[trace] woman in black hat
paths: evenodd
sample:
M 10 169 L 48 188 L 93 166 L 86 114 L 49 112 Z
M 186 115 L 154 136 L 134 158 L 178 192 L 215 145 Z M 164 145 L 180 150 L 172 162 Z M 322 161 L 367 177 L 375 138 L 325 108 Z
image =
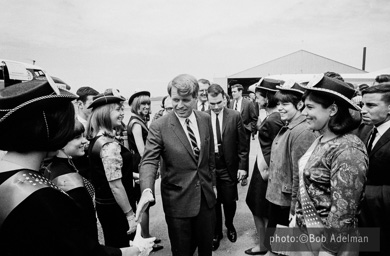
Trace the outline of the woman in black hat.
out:
M 115 138 L 115 129 L 121 127 L 124 114 L 123 102 L 125 99 L 115 90 L 110 90 L 96 96 L 89 107 L 93 109 L 89 118 L 87 128 L 87 137 L 90 141 L 88 152 L 89 156 L 92 182 L 95 188 L 96 196 L 96 208 L 97 214 L 103 229 L 105 244 L 114 247 L 123 247 L 129 243 L 129 239 L 126 233 L 133 233 L 136 227 L 134 212 L 129 199 L 132 192 L 132 161 L 130 151 Z
M 314 78 L 307 86 L 307 90 L 303 96 L 305 107 L 303 111 L 310 129 L 321 132 L 321 136 L 315 141 L 299 161 L 299 191 L 297 195 L 296 214 L 296 224 L 311 235 L 323 238 L 320 243 L 311 243 L 309 250 L 324 255 L 345 255 L 341 253 L 357 256 L 358 252 L 350 243 L 342 243 L 332 242 L 331 237 L 339 237 L 344 238 L 356 229 L 358 223 L 359 205 L 363 197 L 363 191 L 368 165 L 368 159 L 365 146 L 361 140 L 350 132 L 359 125 L 359 121 L 353 118 L 349 110 L 361 110 L 351 99 L 355 91 L 342 81 L 337 80 L 320 75 Z
M 98 241 L 89 235 L 80 216 L 80 210 L 73 200 L 62 190 L 42 176 L 38 172 L 42 161 L 49 153 L 53 154 L 59 149 L 65 146 L 68 141 L 72 139 L 74 130 L 75 118 L 74 108 L 71 102 L 76 96 L 66 91 L 60 90 L 51 82 L 39 80 L 34 80 L 13 85 L 0 90 L 0 149 L 8 151 L 0 161 L 0 251 L 2 255 L 122 255 L 138 255 L 141 251 L 137 248 L 124 248 L 120 250 L 106 247 L 99 245 Z
M 259 146 L 255 163 L 246 198 L 246 202 L 253 215 L 258 238 L 258 244 L 254 247 L 246 250 L 245 253 L 249 255 L 261 255 L 266 254 L 267 250 L 264 244 L 265 230 L 268 220 L 268 211 L 269 203 L 265 197 L 267 189 L 268 179 L 268 175 L 267 171 L 270 161 L 271 146 L 274 139 L 283 125 L 279 114 L 276 108 L 277 104 L 275 97 L 277 90 L 276 86 L 280 85 L 280 81 L 266 79 L 262 79 L 256 87 L 255 92 L 258 103 L 259 101 L 260 108 L 265 109 L 267 116 L 261 123 L 258 131 Z
M 141 192 L 139 184 L 139 172 L 138 168 L 145 149 L 146 140 L 149 130 L 147 125 L 150 109 L 151 102 L 150 97 L 150 91 L 140 91 L 133 94 L 130 98 L 128 102 L 131 110 L 131 115 L 127 127 L 128 140 L 130 149 L 133 153 L 133 176 L 135 183 L 133 191 L 133 195 L 134 205 L 139 202 L 141 196 Z M 143 237 L 151 237 L 149 230 L 149 207 L 142 216 L 141 224 Z M 157 251 L 163 249 L 163 246 L 155 244 L 153 247 L 153 251 Z M 161 240 L 157 239 L 157 244 Z

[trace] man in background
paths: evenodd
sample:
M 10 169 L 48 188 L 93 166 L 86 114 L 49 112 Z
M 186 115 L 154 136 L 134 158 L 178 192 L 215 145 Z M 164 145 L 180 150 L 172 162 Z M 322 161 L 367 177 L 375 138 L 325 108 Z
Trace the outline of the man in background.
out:
M 250 147 L 250 141 L 252 132 L 256 130 L 256 124 L 258 119 L 258 115 L 256 115 L 255 107 L 251 101 L 243 98 L 242 96 L 243 90 L 243 86 L 240 84 L 236 84 L 232 86 L 232 94 L 233 100 L 231 105 L 232 109 L 240 112 L 245 130 L 246 130 L 247 140 L 248 150 Z M 248 178 L 244 177 L 241 182 L 242 187 L 247 185 L 247 179 Z M 249 157 L 247 163 L 249 166 Z
M 94 89 L 90 87 L 80 87 L 77 91 L 76 93 L 79 97 L 76 102 L 78 107 L 77 112 L 77 119 L 83 124 L 85 129 L 87 129 L 87 123 L 88 119 L 91 114 L 92 110 L 88 108 L 92 102 L 93 101 L 93 97 L 99 94 L 99 92 Z
M 232 243 L 236 242 L 237 236 L 236 230 L 233 224 L 233 220 L 236 212 L 236 203 L 238 196 L 237 184 L 242 178 L 247 176 L 248 167 L 247 162 L 249 155 L 249 149 L 247 143 L 245 128 L 242 123 L 241 115 L 236 111 L 229 109 L 225 107 L 226 100 L 225 93 L 221 86 L 217 84 L 212 84 L 208 89 L 208 97 L 210 108 L 208 112 L 211 116 L 211 120 L 213 128 L 215 151 L 216 179 L 217 191 L 216 220 L 215 231 L 213 241 L 213 250 L 217 250 L 223 236 L 222 231 L 222 213 L 221 206 L 223 205 L 225 220 L 225 225 L 227 229 L 227 237 Z
M 380 253 L 376 254 L 370 252 L 369 255 L 390 255 L 390 248 L 389 244 L 390 234 L 390 174 L 389 170 L 390 162 L 390 82 L 372 86 L 362 91 L 362 95 L 363 106 L 361 111 L 363 123 L 374 126 L 368 133 L 366 129 L 362 129 L 362 133 L 359 137 L 366 143 L 369 160 L 369 168 L 367 174 L 367 180 L 365 188 L 364 199 L 361 206 L 361 213 L 359 223 L 360 227 L 373 227 L 380 228 Z
M 197 105 L 196 109 L 200 111 L 206 111 L 209 109 L 209 105 L 207 95 L 207 90 L 210 85 L 210 83 L 208 80 L 204 79 L 199 79 L 198 81 L 199 87 L 198 96 Z

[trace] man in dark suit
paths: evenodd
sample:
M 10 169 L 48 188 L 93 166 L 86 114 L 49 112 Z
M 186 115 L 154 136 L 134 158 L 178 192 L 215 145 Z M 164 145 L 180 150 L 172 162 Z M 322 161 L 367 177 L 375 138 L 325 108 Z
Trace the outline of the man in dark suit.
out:
M 255 108 L 252 102 L 242 97 L 243 90 L 243 86 L 240 84 L 236 84 L 232 86 L 232 94 L 233 100 L 231 105 L 232 109 L 233 109 L 240 112 L 241 114 L 242 119 L 246 132 L 248 149 L 250 146 L 251 133 L 256 129 L 256 125 L 258 118 L 256 114 Z M 247 185 L 247 180 L 246 178 L 241 181 L 241 185 L 243 186 Z M 249 163 L 249 158 L 248 161 Z
M 225 108 L 226 100 L 225 93 L 221 86 L 217 84 L 212 84 L 208 89 L 208 97 L 210 108 L 208 112 L 211 116 L 214 137 L 217 193 L 216 217 L 217 218 L 213 242 L 213 250 L 218 249 L 220 241 L 223 237 L 222 232 L 222 218 L 221 203 L 223 205 L 225 220 L 225 225 L 227 229 L 227 237 L 231 242 L 235 242 L 237 238 L 237 234 L 233 222 L 236 210 L 236 202 L 238 198 L 237 184 L 241 179 L 246 178 L 248 168 L 247 161 L 249 153 L 249 149 L 246 140 L 246 135 L 239 112 Z
M 151 124 L 143 157 L 140 166 L 140 183 L 142 194 L 137 210 L 136 219 L 139 219 L 149 202 L 154 202 L 154 183 L 161 156 L 163 160 L 163 168 L 161 168 L 161 189 L 162 201 L 173 255 L 193 255 L 197 246 L 199 255 L 212 255 L 212 241 L 214 232 L 216 195 L 214 142 L 210 114 L 194 110 L 198 91 L 198 83 L 195 78 L 189 75 L 179 75 L 168 84 L 168 92 L 172 99 L 172 105 L 174 111 L 160 118 Z
M 199 86 L 198 95 L 198 99 L 196 105 L 196 109 L 200 111 L 206 111 L 209 109 L 209 105 L 207 97 L 207 90 L 210 85 L 210 82 L 206 79 L 199 79 L 198 82 Z
M 369 169 L 367 175 L 367 180 L 365 190 L 365 197 L 361 209 L 361 214 L 359 222 L 361 227 L 380 227 L 380 255 L 390 255 L 390 248 L 389 244 L 390 234 L 390 173 L 389 169 L 390 163 L 390 82 L 378 85 L 372 86 L 362 91 L 362 98 L 363 106 L 361 112 L 363 122 L 367 124 L 373 124 L 374 128 L 369 132 L 369 136 L 365 136 L 365 134 L 361 134 L 361 138 L 366 144 L 369 157 Z

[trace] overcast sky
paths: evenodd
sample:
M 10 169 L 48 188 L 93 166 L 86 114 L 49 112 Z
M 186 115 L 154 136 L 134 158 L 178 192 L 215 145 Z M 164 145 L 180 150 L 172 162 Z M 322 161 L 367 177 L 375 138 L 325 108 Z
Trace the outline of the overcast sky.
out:
M 74 92 L 81 86 L 90 86 L 102 91 L 107 88 L 118 88 L 127 98 L 136 90 L 149 89 L 154 97 L 165 95 L 168 82 L 177 75 L 183 73 L 191 74 L 198 78 L 205 78 L 212 81 L 214 77 L 224 77 L 302 49 L 361 69 L 363 47 L 367 47 L 366 71 L 373 71 L 390 67 L 390 0 L 236 0 L 198 0 L 194 1 L 176 0 L 112 0 L 108 1 L 92 0 L 0 0 L 1 12 L 0 21 L 0 58 L 32 63 L 33 61 L 52 75 L 59 77 L 69 84 Z

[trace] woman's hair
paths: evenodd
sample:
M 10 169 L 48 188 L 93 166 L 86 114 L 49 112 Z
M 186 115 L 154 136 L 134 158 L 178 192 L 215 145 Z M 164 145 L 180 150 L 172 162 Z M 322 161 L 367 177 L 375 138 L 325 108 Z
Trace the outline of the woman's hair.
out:
M 150 106 L 151 102 L 150 97 L 146 95 L 141 95 L 139 96 L 134 98 L 134 99 L 130 107 L 131 107 L 131 112 L 137 115 L 141 115 L 139 113 L 140 105 L 143 104 L 149 104 Z
M 108 131 L 112 131 L 114 127 L 113 126 L 111 120 L 110 114 L 118 105 L 122 105 L 122 103 L 113 103 L 109 104 L 106 104 L 98 107 L 93 110 L 88 120 L 87 129 L 87 138 L 90 139 L 94 138 L 101 129 L 103 129 Z
M 319 104 L 325 109 L 329 107 L 333 104 L 337 105 L 338 109 L 337 113 L 331 117 L 328 123 L 328 127 L 333 133 L 337 135 L 341 135 L 349 132 L 358 127 L 360 123 L 360 119 L 355 119 L 351 114 L 347 103 L 335 96 L 331 94 L 323 92 L 311 91 L 307 90 L 302 97 L 302 101 L 309 99 L 314 102 Z
M 21 109 L 17 111 L 9 117 L 6 124 L 0 130 L 0 150 L 13 151 L 24 153 L 34 151 L 55 151 L 63 147 L 71 140 L 74 132 L 75 118 L 75 114 L 72 102 L 62 103 L 61 104 L 53 105 L 49 107 L 40 106 L 40 107 Z
M 75 122 L 75 126 L 73 134 L 73 138 L 75 138 L 80 135 L 84 133 L 85 131 L 84 125 L 79 121 L 76 118 Z
M 278 102 L 285 103 L 292 103 L 296 109 L 297 109 L 300 111 L 303 109 L 298 109 L 298 104 L 301 100 L 303 95 L 297 92 L 287 91 L 278 91 L 277 93 L 276 91 L 275 98 L 276 98 Z
M 278 102 L 278 101 L 275 97 L 275 92 L 273 92 L 266 90 L 258 88 L 256 88 L 256 92 L 260 92 L 260 95 L 263 97 L 267 99 L 267 103 L 264 107 L 270 108 L 271 109 L 276 107 Z

